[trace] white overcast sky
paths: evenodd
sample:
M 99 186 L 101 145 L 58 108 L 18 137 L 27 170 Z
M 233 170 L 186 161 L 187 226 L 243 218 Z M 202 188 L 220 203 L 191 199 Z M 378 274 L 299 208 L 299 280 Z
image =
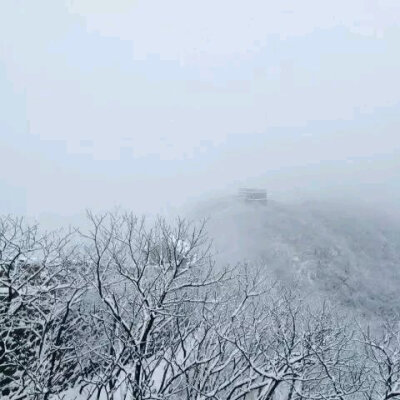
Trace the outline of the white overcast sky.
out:
M 277 197 L 283 194 L 321 196 L 327 193 L 347 193 L 352 196 L 400 200 L 400 0 L 304 0 L 300 1 L 240 0 L 0 0 L 0 212 L 70 214 L 88 207 L 96 209 L 120 205 L 142 212 L 170 205 L 178 205 L 201 194 L 247 184 L 263 185 Z

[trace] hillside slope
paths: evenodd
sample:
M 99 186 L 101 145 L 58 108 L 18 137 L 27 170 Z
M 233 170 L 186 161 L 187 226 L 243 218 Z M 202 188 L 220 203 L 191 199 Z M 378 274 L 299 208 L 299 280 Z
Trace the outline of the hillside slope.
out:
M 204 202 L 196 207 L 190 214 L 192 218 L 209 218 L 208 230 L 213 240 L 217 260 L 222 263 L 234 264 L 240 261 L 248 261 L 261 263 L 267 274 L 298 284 L 309 296 L 320 295 L 338 300 L 343 306 L 355 309 L 362 315 L 382 314 L 400 309 L 400 225 L 399 221 L 378 212 L 358 207 L 326 203 L 306 203 L 299 205 L 287 205 L 271 202 L 265 206 L 242 203 L 234 199 L 226 198 Z

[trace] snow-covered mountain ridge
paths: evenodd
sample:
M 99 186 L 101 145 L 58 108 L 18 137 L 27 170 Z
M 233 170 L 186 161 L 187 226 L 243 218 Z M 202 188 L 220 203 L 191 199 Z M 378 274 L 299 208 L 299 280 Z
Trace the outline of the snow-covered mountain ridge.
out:
M 232 199 L 226 198 L 204 202 L 190 212 L 192 218 L 208 218 L 208 230 L 213 242 L 218 262 L 234 264 L 240 261 L 261 263 L 267 274 L 297 283 L 311 296 L 316 294 L 334 298 L 347 307 L 354 308 L 365 315 L 386 313 L 400 309 L 400 298 L 398 294 L 400 286 L 400 220 L 389 216 L 390 212 L 334 203 L 312 202 L 294 205 L 270 202 L 266 205 L 248 204 Z

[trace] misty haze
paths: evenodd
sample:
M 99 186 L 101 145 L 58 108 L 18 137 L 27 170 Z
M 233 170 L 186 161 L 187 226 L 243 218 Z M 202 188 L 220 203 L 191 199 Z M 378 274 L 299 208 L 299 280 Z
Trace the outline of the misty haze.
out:
M 400 400 L 400 2 L 396 0 L 277 1 L 261 0 L 0 0 L 0 400 Z

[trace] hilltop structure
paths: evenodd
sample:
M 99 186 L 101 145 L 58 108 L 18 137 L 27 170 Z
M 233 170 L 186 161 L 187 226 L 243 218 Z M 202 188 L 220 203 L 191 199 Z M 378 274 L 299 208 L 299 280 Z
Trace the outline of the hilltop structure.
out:
M 238 198 L 241 200 L 246 202 L 266 204 L 267 202 L 267 194 L 266 190 L 262 189 L 252 188 L 240 188 L 238 192 Z

